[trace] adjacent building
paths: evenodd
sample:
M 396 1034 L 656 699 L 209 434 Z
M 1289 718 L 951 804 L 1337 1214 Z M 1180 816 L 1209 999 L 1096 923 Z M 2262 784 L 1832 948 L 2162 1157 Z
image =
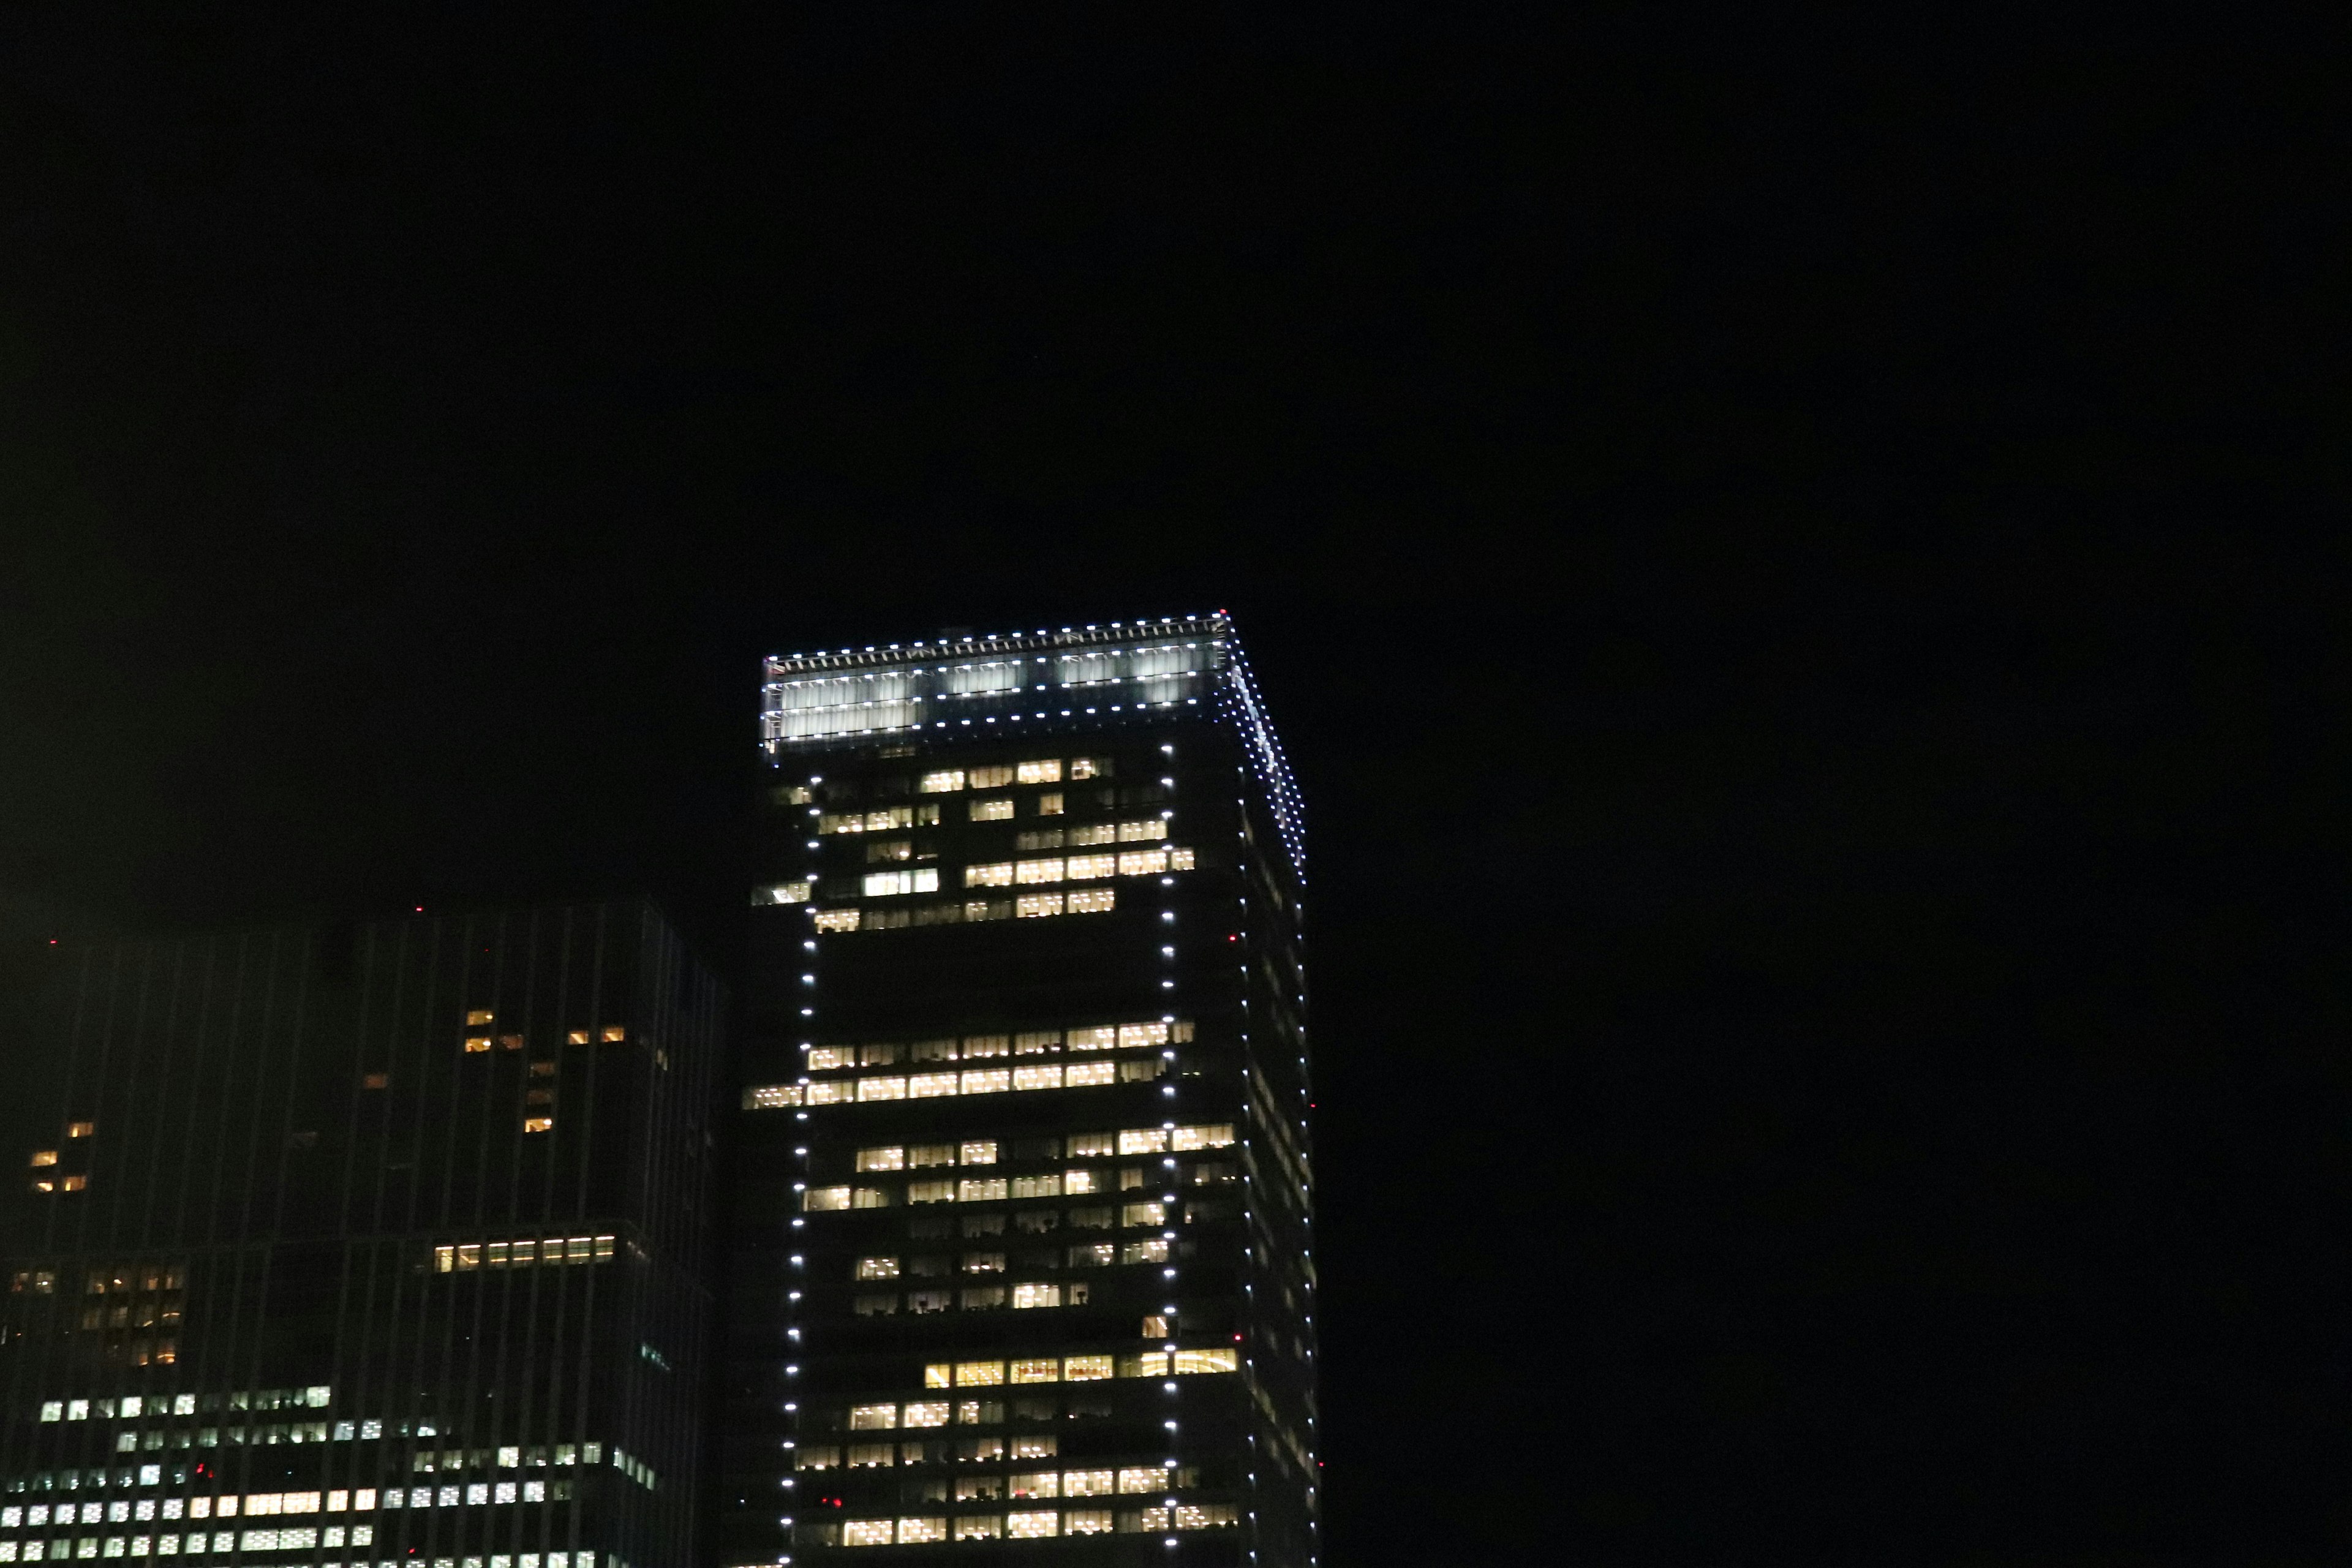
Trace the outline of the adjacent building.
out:
M 45 997 L 12 1022 L 0 1153 L 19 1173 L 0 1194 L 7 1290 L 0 1334 L 0 1563 L 142 1559 L 360 1568 L 686 1568 L 696 1560 L 711 1234 L 709 1109 L 719 1068 L 726 997 L 651 906 L 616 902 L 219 934 L 59 953 Z
M 1220 615 L 772 658 L 766 664 L 760 742 L 768 769 L 740 1038 L 719 1422 L 720 1563 L 927 1561 L 1220 1563 L 1304 1568 L 1317 1560 L 1313 1186 L 1300 804 L 1232 626 Z

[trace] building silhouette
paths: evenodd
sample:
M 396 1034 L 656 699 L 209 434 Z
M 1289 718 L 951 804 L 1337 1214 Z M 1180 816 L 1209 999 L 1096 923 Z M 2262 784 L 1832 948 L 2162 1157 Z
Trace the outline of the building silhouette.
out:
M 1299 800 L 1231 624 L 1221 615 L 773 658 L 766 662 L 761 744 L 767 765 L 737 1068 L 718 1433 L 719 1562 L 950 1561 L 1307 1565 L 1317 1559 L 1313 1190 Z

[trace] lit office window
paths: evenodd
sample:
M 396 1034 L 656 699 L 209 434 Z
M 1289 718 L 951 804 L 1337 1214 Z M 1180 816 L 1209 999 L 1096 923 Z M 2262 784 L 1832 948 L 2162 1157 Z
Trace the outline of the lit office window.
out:
M 922 1168 L 945 1165 L 951 1166 L 957 1163 L 958 1145 L 950 1143 L 911 1145 L 908 1151 L 908 1164 L 910 1168 Z
M 1203 1503 L 1200 1504 L 1180 1504 L 1174 1510 L 1174 1529 L 1191 1530 L 1235 1525 L 1238 1521 L 1238 1509 L 1233 1504 Z
M 1065 810 L 1065 796 L 1059 790 L 1042 793 L 1037 798 L 1037 810 L 1039 815 L 1063 815 Z
M 1059 1531 L 1059 1516 L 1055 1510 L 1016 1510 L 1008 1514 L 1006 1520 L 1006 1534 L 1011 1539 L 1032 1539 L 1055 1537 Z
M 1190 871 L 1196 868 L 1195 851 L 1190 848 L 1172 848 L 1169 850 L 1169 870 L 1173 871 Z
M 878 897 L 937 891 L 939 888 L 938 869 L 926 868 L 912 870 L 887 871 L 866 874 L 863 879 L 863 892 L 866 897 Z
M 815 1071 L 834 1070 L 856 1066 L 856 1048 L 848 1047 L 817 1047 L 809 1051 L 809 1068 Z
M 1071 1169 L 1064 1173 L 1064 1189 L 1066 1194 L 1075 1195 L 1094 1193 L 1104 1190 L 1100 1181 L 1100 1173 L 1090 1169 Z
M 1005 1268 L 1005 1255 L 1000 1252 L 988 1253 L 971 1253 L 964 1255 L 961 1263 L 963 1271 L 969 1273 L 1002 1273 Z
M 1128 1242 L 1120 1247 L 1120 1260 L 1121 1264 L 1152 1263 L 1164 1264 L 1168 1258 L 1168 1241 L 1163 1237 L 1152 1237 L 1141 1240 Z
M 1014 1384 L 1053 1383 L 1060 1380 L 1060 1363 L 1055 1358 L 1014 1360 L 1010 1364 L 1010 1382 Z
M 1094 912 L 1108 912 L 1115 906 L 1115 891 L 1107 887 L 1072 892 L 1068 897 L 1067 912 L 1072 914 Z
M 1116 1152 L 1114 1134 L 1106 1131 L 1072 1134 L 1067 1141 L 1067 1152 L 1072 1157 L 1108 1156 Z
M 853 1278 L 862 1280 L 887 1279 L 899 1278 L 899 1259 L 895 1257 L 867 1257 L 857 1259 Z
M 1010 797 L 996 797 L 988 799 L 974 799 L 969 803 L 970 820 L 976 822 L 1008 820 L 1014 816 L 1014 801 Z
M 1168 1147 L 1168 1131 L 1161 1129 L 1134 1129 L 1121 1131 L 1118 1135 L 1118 1152 L 1124 1155 L 1162 1152 Z
M 929 1401 L 908 1402 L 904 1408 L 904 1426 L 910 1428 L 927 1428 L 943 1426 L 949 1423 L 951 1402 L 941 1400 Z
M 1014 864 L 1014 881 L 1021 884 L 1035 884 L 1058 882 L 1064 879 L 1065 862 L 1059 858 L 1018 860 Z
M 1071 760 L 1069 775 L 1072 780 L 1082 780 L 1097 777 L 1109 777 L 1111 773 L 1111 763 L 1109 759 L 1100 758 L 1078 758 Z
M 1024 895 L 1016 900 L 1015 918 L 1034 918 L 1062 915 L 1065 911 L 1065 900 L 1062 893 Z
M 820 910 L 814 914 L 813 923 L 815 930 L 821 932 L 835 932 L 854 931 L 859 928 L 861 911 L 855 908 Z
M 841 1464 L 841 1451 L 836 1446 L 803 1446 L 796 1451 L 795 1468 L 805 1470 L 817 1470 L 836 1468 Z
M 958 1091 L 958 1076 L 953 1070 L 934 1073 L 911 1075 L 908 1079 L 908 1098 L 930 1098 L 955 1095 Z
M 963 878 L 964 887 L 1000 886 L 1011 885 L 1013 879 L 1013 862 L 1000 862 L 965 866 Z
M 988 789 L 1003 787 L 1013 783 L 1015 776 L 1015 770 L 1011 764 L 992 764 L 971 769 L 969 774 L 969 786 L 973 789 Z
M 1027 1459 L 1055 1457 L 1058 1453 L 1058 1438 L 1052 1436 L 1018 1436 L 1013 1440 L 1012 1457 L 1016 1459 Z
M 1114 1082 L 1116 1064 L 1107 1061 L 1074 1064 L 1066 1069 L 1066 1085 L 1071 1088 L 1103 1085 Z
M 1209 1124 L 1180 1127 L 1174 1130 L 1171 1143 L 1172 1149 L 1179 1152 L 1227 1147 L 1236 1142 L 1233 1124 Z
M 1063 1190 L 1063 1176 L 1057 1173 L 1039 1175 L 1018 1176 L 1012 1179 L 1012 1197 L 1017 1199 L 1061 1196 Z
M 847 1521 L 842 1526 L 842 1540 L 845 1546 L 876 1546 L 891 1544 L 893 1526 L 889 1520 Z
M 904 1077 L 887 1076 L 873 1076 L 861 1079 L 857 1083 L 857 1098 L 860 1102 L 902 1100 L 907 1098 L 907 1080 Z
M 1167 1472 L 1158 1467 L 1129 1467 L 1120 1468 L 1118 1473 L 1118 1489 L 1122 1494 L 1148 1494 L 1162 1490 L 1167 1485 Z
M 805 1213 L 847 1209 L 850 1205 L 850 1189 L 845 1185 L 808 1189 L 803 1194 L 803 1208 Z
M 1008 1180 L 1003 1177 L 986 1178 L 965 1178 L 957 1183 L 957 1202 L 988 1202 L 1003 1201 L 1007 1198 Z
M 856 1099 L 856 1084 L 845 1079 L 806 1085 L 806 1103 L 811 1106 L 848 1102 Z
M 1123 843 L 1142 841 L 1163 840 L 1167 837 L 1168 825 L 1164 819 L 1154 818 L 1118 824 L 1117 829 L 1117 840 Z
M 1072 1510 L 1065 1513 L 1065 1533 L 1070 1535 L 1082 1535 L 1097 1533 L 1109 1533 L 1114 1530 L 1113 1514 L 1110 1510 Z
M 1011 1088 L 1011 1073 L 1007 1068 L 967 1070 L 961 1075 L 961 1093 L 968 1094 L 1007 1092 Z
M 1020 784 L 1032 784 L 1059 783 L 1062 777 L 1062 764 L 1058 758 L 1019 763 L 1015 777 Z
M 977 1361 L 955 1363 L 953 1377 L 957 1386 L 998 1385 L 1005 1382 L 1005 1364 L 1000 1361 Z
M 1065 1359 L 1064 1376 L 1069 1382 L 1108 1379 L 1113 1376 L 1113 1357 L 1108 1354 L 1070 1356 Z
M 54 1150 L 35 1151 L 31 1156 L 29 1163 L 36 1167 L 55 1166 L 58 1162 L 58 1152 Z
M 1122 852 L 1116 857 L 1118 875 L 1130 877 L 1161 874 L 1168 870 L 1168 852 L 1164 850 Z
M 1062 1305 L 1062 1288 L 1056 1283 L 1023 1283 L 1012 1287 L 1012 1307 L 1016 1310 L 1058 1307 Z
M 1180 1350 L 1174 1352 L 1173 1373 L 1177 1375 L 1185 1375 L 1237 1372 L 1239 1365 L 1239 1352 L 1231 1347 L 1192 1350 Z
M 966 1165 L 992 1164 L 999 1162 L 999 1142 L 995 1140 L 973 1140 L 962 1142 L 960 1147 L 961 1163 Z
M 1024 852 L 1062 848 L 1066 843 L 1065 829 L 1057 828 L 1026 831 L 1017 835 L 1015 844 L 1016 850 Z
M 1139 1024 L 1120 1026 L 1118 1032 L 1120 1048 L 1139 1048 L 1163 1045 L 1169 1042 L 1170 1026 L 1164 1022 L 1149 1022 Z
M 888 1443 L 850 1445 L 847 1453 L 847 1468 L 856 1468 L 890 1467 L 896 1463 L 896 1445 Z
M 908 861 L 913 858 L 911 840 L 903 838 L 869 841 L 866 846 L 865 858 L 868 864 L 881 864 Z
M 753 902 L 779 905 L 805 903 L 813 897 L 814 883 L 811 880 L 804 880 L 772 885 L 759 890 Z
M 954 1183 L 946 1180 L 912 1181 L 907 1185 L 908 1204 L 914 1205 L 953 1201 Z
M 1008 1481 L 1009 1496 L 1017 1499 L 1037 1499 L 1059 1497 L 1059 1471 L 1044 1471 L 1013 1475 Z
M 467 1037 L 464 1041 L 463 1047 L 466 1053 L 474 1054 L 488 1053 L 492 1048 L 492 1040 L 488 1036 Z
M 551 1116 L 532 1116 L 524 1118 L 521 1130 L 526 1133 L 541 1133 L 551 1131 L 555 1121 Z
M 1066 1032 L 1067 1048 L 1072 1051 L 1110 1049 L 1116 1047 L 1118 1037 L 1117 1030 L 1113 1026 L 1072 1029 Z
M 1113 824 L 1104 824 L 1076 826 L 1068 829 L 1068 844 L 1073 847 L 1086 847 L 1116 842 L 1116 828 Z
M 1010 1037 L 1001 1034 L 967 1036 L 963 1042 L 963 1056 L 967 1058 L 1002 1058 L 1008 1055 Z
M 878 1208 L 889 1206 L 889 1194 L 883 1189 L 859 1186 L 853 1190 L 851 1207 L 857 1209 Z
M 947 1539 L 948 1521 L 943 1517 L 908 1518 L 899 1519 L 898 1525 L 898 1541 L 902 1544 L 940 1542 Z
M 958 1516 L 955 1525 L 954 1539 L 958 1541 L 992 1540 L 1001 1539 L 1003 1535 L 1003 1521 L 997 1515 Z
M 966 786 L 966 775 L 961 770 L 944 770 L 925 773 L 919 784 L 921 793 L 947 793 L 963 790 Z
M 1062 1069 L 1058 1065 L 1023 1067 L 1013 1069 L 1013 1089 L 1027 1090 L 1055 1089 L 1062 1088 Z
M 1065 1471 L 1063 1478 L 1063 1496 L 1066 1498 L 1115 1495 L 1115 1471 L 1109 1468 Z
M 488 1025 L 494 1022 L 494 1014 L 491 1010 L 482 1009 L 475 1009 L 466 1012 L 465 1020 L 467 1026 L 477 1027 Z
M 850 1410 L 849 1426 L 850 1430 L 895 1429 L 898 1424 L 898 1405 L 894 1403 L 857 1405 Z
M 882 1146 L 861 1149 L 856 1153 L 856 1168 L 859 1171 L 896 1171 L 905 1168 L 905 1149 L 901 1146 Z
M 1114 875 L 1120 857 L 1109 854 L 1069 856 L 1066 863 L 1067 879 L 1074 881 L 1108 879 Z

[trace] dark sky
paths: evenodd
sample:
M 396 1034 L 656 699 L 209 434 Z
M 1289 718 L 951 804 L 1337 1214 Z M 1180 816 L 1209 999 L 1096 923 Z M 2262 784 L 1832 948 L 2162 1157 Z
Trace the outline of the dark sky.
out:
M 2321 121 L 2318 41 L 2228 32 L 2181 9 L 2058 25 L 2041 8 L 1820 21 L 1742 8 L 1134 7 L 142 7 L 72 3 L 0 14 L 0 976 L 107 931 L 650 888 L 730 963 L 759 652 L 1223 607 L 1237 613 L 1307 792 L 1320 1063 L 1328 1563 L 2338 1562 L 2352 1535 L 2343 1487 L 2346 1022 L 2344 544 L 2312 458 L 2344 446 L 2294 395 L 2323 373 L 2312 195 L 2290 172 Z

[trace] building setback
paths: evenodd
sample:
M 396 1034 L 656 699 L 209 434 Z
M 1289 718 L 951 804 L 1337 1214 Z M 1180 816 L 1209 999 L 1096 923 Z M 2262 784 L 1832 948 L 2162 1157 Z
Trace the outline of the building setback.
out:
M 1298 800 L 1232 628 L 1223 615 L 769 659 L 760 742 L 769 765 L 739 1053 L 720 1414 L 721 1563 L 911 1561 L 1206 1563 L 1305 1568 L 1317 1560 L 1312 1180 Z
M 686 1568 L 693 1562 L 707 1337 L 711 1096 L 719 1069 L 725 997 L 649 905 L 620 902 L 213 935 L 61 954 L 37 1009 L 16 1028 L 0 1152 L 21 1173 L 0 1195 L 0 1240 L 8 1284 L 0 1363 L 0 1563 L 127 1558 L 362 1568 Z

